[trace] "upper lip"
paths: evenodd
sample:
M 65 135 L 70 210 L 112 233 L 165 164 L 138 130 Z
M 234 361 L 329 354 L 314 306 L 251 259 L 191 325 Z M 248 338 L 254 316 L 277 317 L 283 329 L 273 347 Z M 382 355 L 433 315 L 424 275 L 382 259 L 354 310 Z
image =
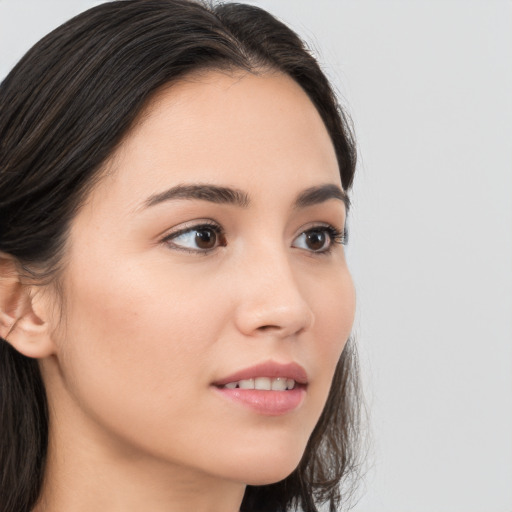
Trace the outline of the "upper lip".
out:
M 307 384 L 308 380 L 306 370 L 301 366 L 294 362 L 284 364 L 272 361 L 268 361 L 260 364 L 237 371 L 215 382 L 214 385 L 218 386 L 222 386 L 230 383 L 248 379 L 252 379 L 258 377 L 265 377 L 274 378 L 281 377 L 291 379 L 300 384 Z

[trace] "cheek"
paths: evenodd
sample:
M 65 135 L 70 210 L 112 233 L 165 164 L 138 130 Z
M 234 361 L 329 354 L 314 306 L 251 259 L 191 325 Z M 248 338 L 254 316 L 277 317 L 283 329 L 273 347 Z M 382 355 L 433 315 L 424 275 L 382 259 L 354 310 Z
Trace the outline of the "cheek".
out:
M 118 265 L 103 274 L 82 272 L 81 276 L 89 275 L 88 279 L 75 278 L 69 288 L 65 342 L 62 343 L 62 370 L 72 395 L 89 414 L 124 435 L 138 440 L 147 427 L 143 418 L 153 418 L 155 425 L 169 425 L 171 410 L 175 417 L 185 417 L 189 412 L 190 404 L 200 398 L 193 395 L 200 387 L 201 379 L 206 379 L 211 338 L 215 336 L 214 326 L 205 315 L 198 315 L 197 311 L 207 311 L 211 316 L 216 314 L 214 301 L 206 294 L 188 290 L 180 283 L 179 276 L 161 273 L 157 279 L 135 267 Z M 126 423 L 130 424 L 130 431 L 121 431 Z
M 318 373 L 320 380 L 318 402 L 323 404 L 327 397 L 336 366 L 352 330 L 355 313 L 355 290 L 349 271 L 345 269 L 336 275 L 331 276 L 331 280 L 325 280 L 321 290 L 317 290 L 312 300 L 315 306 L 314 348 L 309 356 L 310 360 L 316 361 Z
M 330 280 L 324 280 L 323 286 L 316 293 L 312 300 L 315 310 L 316 327 L 319 335 L 319 340 L 325 340 L 325 343 L 319 341 L 319 346 L 327 353 L 340 355 L 343 348 L 350 334 L 353 325 L 355 313 L 355 291 L 352 279 L 349 271 L 345 269 L 336 275 L 331 276 Z

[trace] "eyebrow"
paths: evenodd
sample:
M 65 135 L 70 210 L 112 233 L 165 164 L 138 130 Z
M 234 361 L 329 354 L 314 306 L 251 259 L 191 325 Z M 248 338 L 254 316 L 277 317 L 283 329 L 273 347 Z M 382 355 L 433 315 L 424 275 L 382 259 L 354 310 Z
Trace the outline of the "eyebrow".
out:
M 151 195 L 143 204 L 143 208 L 148 208 L 164 202 L 179 199 L 193 199 L 206 201 L 218 204 L 228 204 L 237 206 L 241 208 L 247 208 L 250 204 L 250 199 L 247 193 L 239 189 L 208 184 L 182 184 L 173 187 L 161 193 Z M 294 209 L 301 209 L 325 202 L 331 199 L 337 199 L 343 202 L 348 213 L 350 202 L 347 194 L 338 185 L 332 184 L 325 184 L 317 186 L 310 187 L 299 194 L 293 205 Z
M 167 190 L 161 193 L 150 196 L 144 203 L 144 207 L 147 208 L 163 202 L 178 199 L 193 199 L 202 200 L 219 204 L 231 204 L 243 208 L 248 207 L 250 203 L 249 196 L 244 192 L 238 189 L 206 184 L 186 184 L 184 185 L 178 185 Z
M 327 184 L 309 188 L 300 193 L 295 202 L 294 208 L 299 209 L 322 203 L 331 199 L 336 199 L 341 200 L 344 204 L 347 212 L 347 214 L 350 206 L 350 201 L 346 192 L 336 184 Z

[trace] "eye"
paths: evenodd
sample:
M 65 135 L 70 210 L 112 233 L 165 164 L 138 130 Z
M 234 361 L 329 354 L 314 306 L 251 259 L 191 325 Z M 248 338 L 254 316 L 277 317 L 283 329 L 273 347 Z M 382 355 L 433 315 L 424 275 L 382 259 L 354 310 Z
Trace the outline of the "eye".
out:
M 225 238 L 220 227 L 215 224 L 201 224 L 185 228 L 177 231 L 166 236 L 162 241 L 175 249 L 182 250 L 190 252 L 203 253 L 211 251 L 220 246 L 226 246 Z
M 311 252 L 318 253 L 329 253 L 332 249 L 332 243 L 345 244 L 347 236 L 346 230 L 340 231 L 332 226 L 317 226 L 303 232 L 294 240 L 293 247 L 304 249 Z

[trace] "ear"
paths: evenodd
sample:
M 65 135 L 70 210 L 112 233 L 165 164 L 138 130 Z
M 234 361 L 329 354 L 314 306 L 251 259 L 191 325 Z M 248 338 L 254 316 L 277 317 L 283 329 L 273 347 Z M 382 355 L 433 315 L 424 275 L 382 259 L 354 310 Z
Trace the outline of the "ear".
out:
M 36 358 L 46 357 L 54 353 L 54 344 L 51 338 L 49 324 L 44 318 L 43 307 L 37 315 L 34 310 L 34 303 L 42 290 L 36 286 L 23 283 L 20 274 L 15 258 L 0 252 L 0 336 L 4 339 L 19 352 L 27 357 Z

